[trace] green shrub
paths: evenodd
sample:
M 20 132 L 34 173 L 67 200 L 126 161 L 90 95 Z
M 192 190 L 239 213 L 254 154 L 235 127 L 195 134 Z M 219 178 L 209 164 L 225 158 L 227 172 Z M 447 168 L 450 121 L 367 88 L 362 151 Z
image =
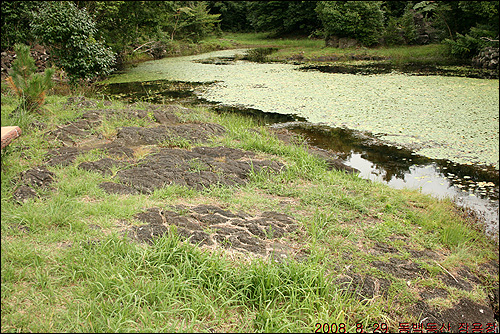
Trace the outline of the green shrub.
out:
M 445 39 L 443 43 L 449 47 L 448 51 L 451 56 L 463 60 L 470 60 L 479 53 L 482 48 L 489 46 L 494 46 L 498 47 L 498 42 L 487 41 L 493 39 L 499 40 L 496 36 L 496 32 L 489 30 L 479 26 L 480 27 L 472 27 L 469 33 L 464 35 L 457 33 L 457 36 L 454 40 L 450 39 Z
M 262 48 L 257 48 L 249 50 L 244 58 L 244 59 L 256 62 L 264 62 L 267 60 L 267 56 L 276 51 L 277 51 L 277 48 L 269 47 L 264 47 Z
M 478 53 L 479 49 L 479 40 L 467 34 L 466 35 L 458 34 L 455 40 L 445 39 L 444 43 L 449 46 L 449 51 L 452 56 L 456 58 L 465 60 L 466 59 L 471 59 L 474 55 Z
M 366 46 L 371 46 L 377 44 L 383 30 L 384 17 L 381 8 L 381 1 L 319 1 L 316 10 L 318 16 L 321 20 L 327 37 L 331 36 L 355 38 L 362 44 Z
M 411 45 L 416 43 L 418 35 L 417 29 L 415 24 L 414 17 L 415 11 L 410 8 L 412 7 L 408 6 L 405 9 L 403 16 L 401 18 L 401 22 L 403 31 L 404 39 L 406 43 Z
M 43 74 L 39 73 L 36 73 L 37 68 L 35 64 L 35 60 L 30 56 L 30 48 L 26 45 L 20 44 L 16 44 L 14 48 L 17 58 L 12 62 L 12 67 L 9 71 L 10 76 L 6 79 L 7 83 L 12 90 L 20 99 L 20 105 L 15 109 L 18 111 L 22 109 L 27 112 L 31 112 L 37 110 L 44 102 L 46 91 L 52 88 L 54 85 L 52 77 L 55 72 L 53 68 L 46 69 Z
M 46 2 L 34 16 L 31 26 L 34 34 L 44 44 L 51 50 L 51 54 L 55 56 L 56 64 L 66 71 L 72 83 L 74 83 L 79 79 L 93 80 L 100 76 L 106 76 L 112 72 L 115 60 L 115 56 L 111 49 L 107 48 L 100 42 L 95 39 L 97 32 L 95 24 L 85 9 L 79 9 L 71 2 L 63 1 L 59 2 Z
M 388 22 L 385 30 L 383 36 L 384 44 L 387 45 L 401 45 L 405 43 L 403 36 L 403 30 L 399 23 L 399 20 L 393 17 L 391 17 Z

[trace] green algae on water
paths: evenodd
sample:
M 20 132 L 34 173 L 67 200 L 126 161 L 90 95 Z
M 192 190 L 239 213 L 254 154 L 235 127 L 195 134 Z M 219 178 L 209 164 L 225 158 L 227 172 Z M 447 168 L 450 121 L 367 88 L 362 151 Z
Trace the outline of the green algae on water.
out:
M 499 168 L 499 80 L 436 76 L 416 76 L 393 72 L 388 74 L 368 75 L 325 73 L 310 71 L 300 71 L 297 65 L 274 63 L 269 64 L 255 63 L 240 60 L 224 65 L 201 63 L 200 59 L 229 56 L 247 51 L 243 49 L 218 51 L 196 56 L 169 58 L 143 63 L 123 74 L 113 77 L 109 82 L 168 80 L 192 82 L 212 82 L 212 84 L 198 92 L 200 98 L 226 105 L 238 105 L 263 111 L 300 116 L 312 123 L 358 130 L 369 133 L 393 145 L 409 148 L 418 154 L 434 159 L 447 159 L 458 163 L 488 165 Z

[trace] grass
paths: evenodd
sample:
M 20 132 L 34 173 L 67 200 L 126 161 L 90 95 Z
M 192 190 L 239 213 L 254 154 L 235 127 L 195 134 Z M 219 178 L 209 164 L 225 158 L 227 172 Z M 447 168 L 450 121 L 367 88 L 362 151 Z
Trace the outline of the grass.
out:
M 209 145 L 220 145 L 254 151 L 258 156 L 277 160 L 288 166 L 280 173 L 254 172 L 248 185 L 237 187 L 214 186 L 201 191 L 174 185 L 155 190 L 151 195 L 108 195 L 97 185 L 112 178 L 76 168 L 80 162 L 100 160 L 106 154 L 98 149 L 79 156 L 77 162 L 67 167 L 47 167 L 56 176 L 49 189 L 36 189 L 40 196 L 21 205 L 14 202 L 12 194 L 19 184 L 19 173 L 42 164 L 45 153 L 60 144 L 44 139 L 44 133 L 77 118 L 82 110 L 65 105 L 67 97 L 53 95 L 48 97 L 44 113 L 29 116 L 47 125 L 43 130 L 26 126 L 22 136 L 9 145 L 9 152 L 2 155 L 2 221 L 1 226 L 2 332 L 199 332 L 212 331 L 235 332 L 309 332 L 326 323 L 342 325 L 348 333 L 383 322 L 394 332 L 400 322 L 419 322 L 407 310 L 416 303 L 419 289 L 437 285 L 450 292 L 449 300 L 433 300 L 435 307 L 449 306 L 465 295 L 484 304 L 488 294 L 482 285 L 465 294 L 443 284 L 438 275 L 447 273 L 434 262 L 420 260 L 432 274 L 424 280 L 415 279 L 411 287 L 403 280 L 369 265 L 374 261 L 386 261 L 395 255 L 373 252 L 376 244 L 389 244 L 410 260 L 410 250 L 428 250 L 447 255 L 438 263 L 452 273 L 465 266 L 478 275 L 480 264 L 499 260 L 496 245 L 468 225 L 467 219 L 457 214 L 451 201 L 439 201 L 416 191 L 392 189 L 382 183 L 369 183 L 353 175 L 327 169 L 323 161 L 309 154 L 302 144 L 284 144 L 255 119 L 230 113 L 218 114 L 200 106 L 195 113 L 182 114 L 184 122 L 210 121 L 223 125 L 228 131 L 223 137 L 213 138 Z M 138 244 L 123 237 L 121 231 L 134 215 L 150 207 L 177 205 L 221 204 L 233 212 L 241 210 L 251 214 L 272 210 L 292 215 L 300 225 L 299 232 L 288 237 L 309 255 L 303 262 L 292 260 L 280 263 L 236 254 L 229 255 L 221 250 L 209 252 L 181 240 L 174 229 L 151 245 Z M 392 284 L 386 297 L 361 299 L 336 281 L 347 269 L 359 274 L 389 279 Z M 149 126 L 151 119 L 108 117 L 96 131 L 112 138 L 118 126 Z M 2 125 L 15 125 L 17 121 L 8 114 L 15 108 L 15 99 L 2 91 Z M 127 104 L 115 101 L 108 105 L 98 101 L 99 109 L 127 109 Z M 178 140 L 163 145 L 189 148 L 197 145 Z M 190 167 L 195 171 L 203 171 L 205 167 L 194 159 Z M 145 157 L 151 149 L 145 148 L 135 158 Z M 490 276 L 490 284 L 498 284 L 498 277 Z
M 295 56 L 302 55 L 302 62 L 313 63 L 322 62 L 319 57 L 337 56 L 340 61 L 349 61 L 351 56 L 370 55 L 368 56 L 382 57 L 395 65 L 411 64 L 452 65 L 456 63 L 446 55 L 446 46 L 439 44 L 412 46 L 382 46 L 370 48 L 362 47 L 341 49 L 341 48 L 326 47 L 324 39 L 312 38 L 285 39 L 275 38 L 268 38 L 266 33 L 225 33 L 222 38 L 217 38 L 213 37 L 206 40 L 213 44 L 218 40 L 233 42 L 232 48 L 277 48 L 278 50 L 267 57 L 267 61 L 276 61 L 280 62 L 287 61 L 297 61 Z
M 269 38 L 267 33 L 224 33 L 220 36 L 210 36 L 196 44 L 175 41 L 171 43 L 166 56 L 184 56 L 224 49 L 247 48 L 276 48 L 277 50 L 264 58 L 268 61 L 286 62 L 291 61 L 296 62 L 298 54 L 302 56 L 301 62 L 313 64 L 318 62 L 325 63 L 320 57 L 337 56 L 340 61 L 349 62 L 351 56 L 367 56 L 382 57 L 394 65 L 414 64 L 425 65 L 440 65 L 445 66 L 458 64 L 446 55 L 446 46 L 438 44 L 411 46 L 382 46 L 369 48 L 363 47 L 341 49 L 339 48 L 326 47 L 324 39 L 316 38 Z M 125 63 L 129 65 L 153 59 L 145 54 L 131 54 L 126 57 Z

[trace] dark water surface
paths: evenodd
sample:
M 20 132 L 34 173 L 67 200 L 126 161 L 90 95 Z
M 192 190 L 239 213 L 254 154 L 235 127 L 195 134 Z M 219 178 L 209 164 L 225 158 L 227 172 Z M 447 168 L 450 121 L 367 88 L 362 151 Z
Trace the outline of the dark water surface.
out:
M 499 220 L 499 173 L 494 167 L 460 164 L 444 160 L 434 160 L 417 155 L 410 151 L 383 144 L 374 137 L 355 131 L 343 128 L 333 128 L 323 125 L 312 124 L 295 115 L 286 115 L 275 113 L 268 113 L 255 109 L 236 106 L 224 106 L 198 98 L 195 90 L 211 83 L 203 83 L 159 80 L 147 82 L 134 82 L 109 84 L 104 89 L 107 94 L 130 102 L 145 101 L 153 103 L 169 103 L 176 102 L 197 105 L 208 105 L 220 112 L 234 112 L 255 117 L 260 123 L 279 128 L 285 128 L 304 137 L 309 144 L 335 153 L 345 164 L 360 170 L 359 177 L 385 183 L 392 187 L 399 189 L 405 188 L 418 189 L 437 198 L 450 198 L 459 205 L 472 210 L 479 219 L 483 221 L 486 234 L 498 240 Z

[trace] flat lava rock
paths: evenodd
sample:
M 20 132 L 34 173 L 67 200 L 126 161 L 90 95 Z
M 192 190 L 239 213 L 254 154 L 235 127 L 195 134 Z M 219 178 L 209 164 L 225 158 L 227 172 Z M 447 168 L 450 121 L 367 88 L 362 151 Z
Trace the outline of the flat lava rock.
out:
M 201 123 L 197 124 L 164 125 L 150 128 L 140 127 L 123 127 L 119 129 L 114 143 L 124 146 L 132 146 L 151 145 L 171 142 L 175 142 L 176 140 L 183 139 L 191 143 L 198 143 L 207 141 L 210 137 L 224 134 L 226 130 L 223 126 L 217 124 L 207 123 Z
M 255 153 L 226 147 L 197 147 L 190 151 L 182 149 L 162 149 L 158 152 L 145 157 L 132 166 L 118 171 L 115 177 L 121 183 L 145 194 L 149 194 L 156 189 L 173 184 L 180 185 L 202 190 L 213 185 L 225 185 L 229 186 L 242 185 L 246 183 L 252 171 L 258 172 L 264 169 L 274 172 L 278 172 L 285 168 L 283 164 L 277 161 L 252 159 Z M 113 163 L 110 159 L 102 160 L 81 166 L 90 169 L 93 165 L 95 170 L 104 174 Z M 105 190 L 115 192 L 112 187 Z M 118 191 L 122 192 L 123 188 Z
M 158 208 L 151 208 L 134 216 L 134 218 L 144 224 L 139 226 L 129 226 L 125 232 L 132 239 L 141 242 L 152 243 L 154 239 L 169 233 L 170 227 L 174 226 L 178 234 L 183 238 L 198 246 L 213 249 L 217 248 L 244 253 L 250 253 L 257 256 L 270 257 L 277 261 L 292 257 L 298 254 L 295 248 L 288 246 L 286 241 L 281 240 L 288 234 L 296 230 L 299 226 L 292 217 L 281 213 L 269 211 L 252 215 L 242 212 L 234 213 L 212 205 L 200 205 L 192 208 L 183 207 L 180 212 Z

